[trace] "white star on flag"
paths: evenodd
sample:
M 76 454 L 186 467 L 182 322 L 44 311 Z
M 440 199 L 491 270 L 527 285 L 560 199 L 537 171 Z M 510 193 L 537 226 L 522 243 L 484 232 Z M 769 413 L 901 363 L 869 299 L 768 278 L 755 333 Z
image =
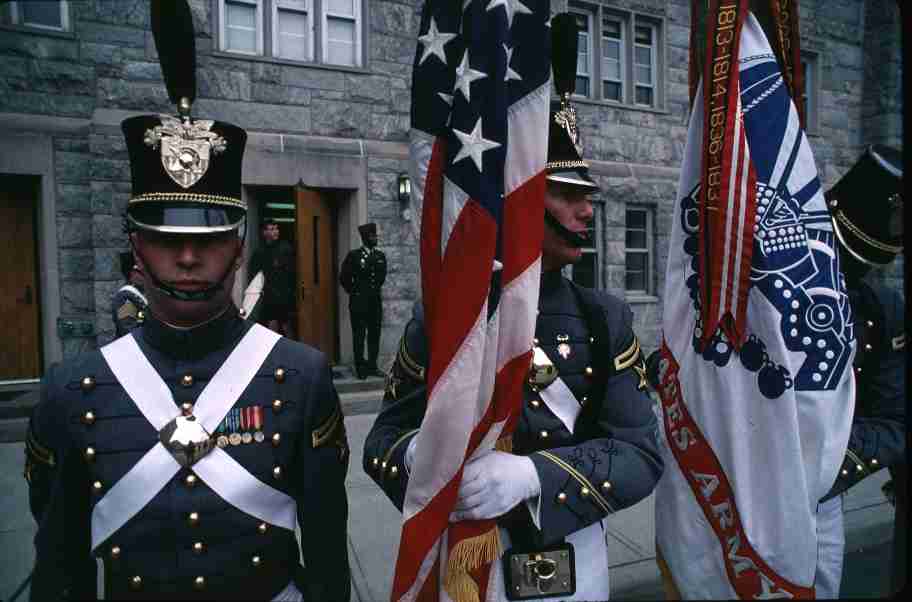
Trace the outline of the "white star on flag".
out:
M 424 46 L 424 50 L 421 58 L 419 61 L 419 65 L 423 63 L 430 55 L 436 55 L 442 62 L 446 63 L 446 59 L 444 47 L 448 42 L 457 37 L 457 34 L 452 34 L 439 32 L 433 17 L 431 17 L 428 32 L 417 38 Z
M 487 77 L 486 73 L 475 70 L 470 67 L 469 60 L 469 53 L 466 51 L 460 64 L 456 70 L 457 78 L 454 87 L 454 97 L 456 89 L 461 91 L 467 102 L 470 101 L 470 96 L 471 84 L 473 81 Z
M 489 12 L 498 6 L 503 6 L 506 12 L 509 27 L 512 27 L 513 21 L 515 14 L 532 14 L 531 10 L 519 0 L 492 0 L 485 9 Z
M 510 65 L 512 58 L 513 48 L 509 48 L 506 44 L 503 45 L 506 55 L 506 73 L 503 81 L 512 81 L 510 80 L 522 81 L 522 77 L 515 71 L 514 71 Z
M 462 144 L 462 147 L 453 160 L 453 164 L 467 157 L 471 157 L 480 173 L 482 170 L 482 156 L 484 151 L 500 147 L 500 143 L 485 139 L 482 135 L 482 120 L 479 118 L 471 133 L 466 133 L 454 128 L 453 132 Z

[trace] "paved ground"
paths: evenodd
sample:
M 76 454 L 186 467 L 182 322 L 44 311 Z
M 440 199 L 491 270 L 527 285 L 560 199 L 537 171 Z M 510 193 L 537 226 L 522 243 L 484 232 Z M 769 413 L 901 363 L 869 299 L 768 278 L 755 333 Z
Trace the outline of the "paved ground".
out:
M 352 602 L 381 602 L 389 599 L 393 567 L 398 546 L 400 519 L 398 512 L 362 470 L 360 464 L 364 440 L 374 419 L 373 413 L 345 417 L 353 455 L 347 485 L 350 510 L 349 540 L 353 587 Z M 884 470 L 852 490 L 845 500 L 847 541 L 846 569 L 843 581 L 843 596 L 872 598 L 885 596 L 889 563 L 889 543 L 892 538 L 893 510 L 879 490 L 887 476 Z M 653 497 L 608 518 L 608 550 L 612 595 L 614 599 L 641 600 L 662 598 L 654 556 Z M 8 600 L 29 574 L 33 559 L 32 539 L 35 527 L 28 510 L 27 487 L 22 477 L 23 443 L 0 443 L 0 541 L 0 600 Z M 26 588 L 18 600 L 28 599 Z

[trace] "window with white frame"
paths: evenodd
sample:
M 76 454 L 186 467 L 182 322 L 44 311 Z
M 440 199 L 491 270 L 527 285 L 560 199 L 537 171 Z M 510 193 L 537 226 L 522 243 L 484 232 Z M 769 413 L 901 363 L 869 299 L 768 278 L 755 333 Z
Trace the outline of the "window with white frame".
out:
M 355 67 L 362 65 L 362 0 L 216 0 L 219 9 L 220 37 L 219 49 L 225 52 L 270 57 L 278 59 Z
M 660 108 L 663 102 L 662 85 L 663 21 L 658 18 L 613 9 L 597 4 L 571 1 L 568 9 L 575 14 L 579 30 L 578 67 L 576 95 L 596 100 L 608 101 L 637 106 Z M 597 30 L 593 30 L 593 24 L 597 24 Z
M 625 228 L 625 289 L 628 294 L 652 295 L 652 277 L 653 261 L 652 246 L 652 212 L 650 208 L 638 208 L 628 207 L 626 211 Z
M 21 26 L 52 31 L 70 31 L 68 0 L 9 0 L 8 2 L 0 4 L 0 24 Z

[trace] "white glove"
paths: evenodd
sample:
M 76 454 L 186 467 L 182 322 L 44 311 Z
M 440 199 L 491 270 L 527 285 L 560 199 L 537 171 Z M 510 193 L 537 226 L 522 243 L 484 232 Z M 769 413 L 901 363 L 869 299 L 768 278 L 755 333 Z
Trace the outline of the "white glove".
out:
M 417 441 L 417 434 L 410 439 L 406 451 L 404 455 L 404 461 L 407 471 L 410 475 L 411 468 L 413 463 L 414 457 Z
M 525 500 L 538 496 L 541 490 L 541 484 L 533 462 L 528 457 L 497 451 L 491 451 L 470 461 L 465 466 L 454 509 L 450 516 L 450 522 L 496 518 L 506 513 Z

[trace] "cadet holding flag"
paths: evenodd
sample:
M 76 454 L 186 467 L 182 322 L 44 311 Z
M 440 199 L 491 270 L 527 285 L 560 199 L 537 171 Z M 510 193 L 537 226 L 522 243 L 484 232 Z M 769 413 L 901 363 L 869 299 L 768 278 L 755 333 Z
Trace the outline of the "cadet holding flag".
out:
M 241 197 L 241 167 L 247 133 L 236 125 L 190 117 L 195 91 L 195 38 L 190 10 L 184 0 L 152 1 L 151 24 L 169 95 L 178 105 L 179 115 L 139 115 L 122 122 L 130 159 L 133 192 L 124 217 L 133 251 L 144 276 L 149 304 L 144 324 L 106 346 L 49 369 L 28 428 L 26 469 L 32 512 L 38 524 L 31 595 L 33 601 L 96 599 L 96 560 L 103 566 L 103 597 L 108 599 L 349 600 L 350 586 L 347 550 L 347 501 L 344 487 L 348 448 L 338 399 L 324 354 L 241 318 L 229 295 L 242 254 L 247 207 Z M 306 537 L 304 546 L 295 541 L 296 522 Z
M 838 244 L 809 145 L 790 94 L 797 95 L 797 5 L 789 1 L 755 2 L 763 19 L 774 24 L 775 53 L 746 0 L 708 3 L 693 1 L 692 24 L 706 23 L 705 35 L 693 31 L 692 52 L 705 48 L 702 70 L 692 66 L 694 100 L 674 215 L 666 277 L 663 344 L 655 366 L 662 405 L 664 473 L 656 489 L 656 530 L 659 562 L 675 596 L 710 599 L 773 597 L 808 598 L 829 593 L 815 579 L 819 550 L 827 544 L 818 529 L 818 504 L 836 480 L 849 438 L 855 391 L 852 367 L 856 340 L 849 298 L 841 276 Z

